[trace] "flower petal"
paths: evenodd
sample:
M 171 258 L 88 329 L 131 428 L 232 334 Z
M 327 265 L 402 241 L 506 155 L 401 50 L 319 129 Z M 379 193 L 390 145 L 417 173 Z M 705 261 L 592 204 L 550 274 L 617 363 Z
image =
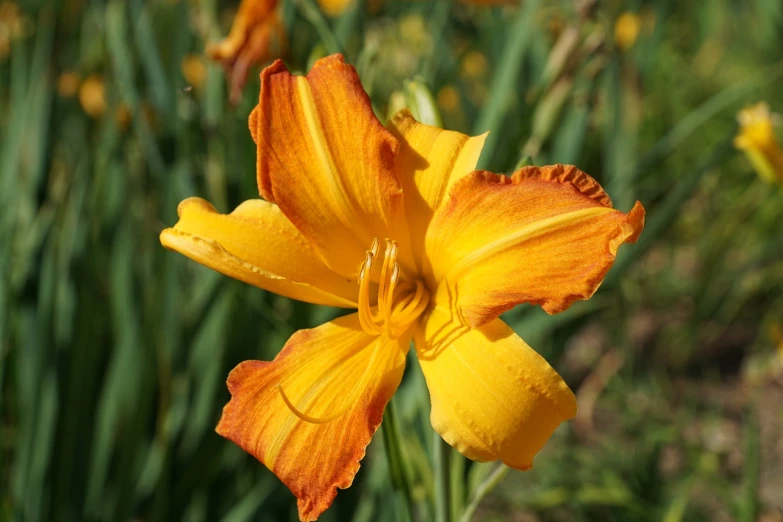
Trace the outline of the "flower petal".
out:
M 537 452 L 541 449 L 560 423 L 575 416 L 577 408 L 575 396 L 554 369 L 498 318 L 478 329 L 471 329 L 452 320 L 447 313 L 437 307 L 415 337 L 416 350 L 431 396 L 431 421 L 433 426 L 446 441 L 468 458 L 479 461 L 502 460 L 506 465 L 519 469 L 529 469 Z
M 221 62 L 229 75 L 230 85 L 230 96 L 232 103 L 238 103 L 241 98 L 242 89 L 246 81 L 249 68 L 265 61 L 275 55 L 279 56 L 285 44 L 284 28 L 277 8 L 278 0 L 242 0 L 228 36 L 218 43 L 208 45 L 206 51 L 213 60 Z
M 432 262 L 435 280 L 439 283 L 435 298 L 443 307 L 456 310 L 467 324 L 481 326 L 517 304 L 525 302 L 541 305 L 550 314 L 562 312 L 578 299 L 588 299 L 595 292 L 613 263 L 620 244 L 635 242 L 643 228 L 645 211 L 638 201 L 628 214 L 612 209 L 610 200 L 598 183 L 586 174 L 571 166 L 556 165 L 549 167 L 525 167 L 510 178 L 486 172 L 475 172 L 454 186 L 446 203 L 435 213 L 426 241 L 427 254 Z
M 339 488 L 344 489 L 350 486 L 372 436 L 380 424 L 385 406 L 396 390 L 402 377 L 410 338 L 391 340 L 383 336 L 368 336 L 360 327 L 357 314 L 351 314 L 311 330 L 303 330 L 294 334 L 273 362 L 247 361 L 240 364 L 229 374 L 228 385 L 232 398 L 225 408 L 216 430 L 262 462 L 282 480 L 298 499 L 299 514 L 302 521 L 313 521 L 330 506 Z M 328 422 L 308 422 L 299 416 L 305 414 Z M 286 401 L 299 410 L 299 415 L 295 414 Z
M 432 218 L 434 210 L 439 206 L 454 183 L 474 170 L 488 133 L 474 137 L 417 122 L 408 109 L 400 111 L 387 125 L 401 144 L 395 163 L 395 172 L 403 188 L 408 225 L 410 229 L 411 245 L 414 257 L 420 269 L 427 271 L 426 259 L 423 255 L 425 234 Z
M 352 276 L 357 274 L 366 251 L 374 238 L 407 239 L 402 190 L 392 170 L 399 143 L 378 121 L 353 67 L 344 63 L 340 54 L 318 60 L 307 76 L 293 76 L 279 60 L 262 72 L 259 103 L 250 118 L 251 131 L 257 144 L 257 170 L 259 190 L 264 199 L 275 202 L 300 231 L 312 241 L 329 267 L 342 274 Z
M 293 226 L 276 205 L 260 200 L 250 200 L 243 203 L 230 214 L 219 214 L 209 202 L 199 198 L 190 198 L 181 202 L 178 208 L 179 220 L 176 225 L 161 232 L 160 239 L 163 245 L 224 274 L 250 284 L 291 298 L 318 304 L 355 308 L 358 295 L 357 283 L 337 274 L 326 267 L 309 241 Z

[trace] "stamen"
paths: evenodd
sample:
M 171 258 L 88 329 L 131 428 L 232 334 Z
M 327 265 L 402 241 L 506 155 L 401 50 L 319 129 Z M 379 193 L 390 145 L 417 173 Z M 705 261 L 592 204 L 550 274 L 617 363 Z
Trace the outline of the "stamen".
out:
M 393 266 L 388 288 L 382 304 L 383 308 L 382 315 L 385 321 L 386 328 L 385 329 L 388 336 L 392 338 L 392 308 L 395 288 L 399 279 L 399 275 L 400 269 L 399 264 L 395 262 Z M 395 252 L 396 250 L 396 243 L 395 246 Z
M 359 311 L 358 309 L 360 323 L 364 331 L 372 335 L 378 335 L 381 331 L 379 327 L 376 323 L 369 304 L 369 291 L 372 266 L 372 262 L 375 255 L 372 249 L 366 252 L 366 259 L 362 266 L 359 277 L 359 283 L 360 287 L 358 299 Z M 374 250 L 377 254 L 377 238 L 373 243 Z
M 387 273 L 390 265 L 394 263 L 396 259 L 397 249 L 397 243 L 387 238 L 386 243 L 385 254 L 380 279 L 378 295 L 379 319 L 384 320 L 387 316 L 385 312 L 384 302 L 388 292 L 388 284 Z
M 390 338 L 396 338 L 403 334 L 407 328 L 425 309 L 429 300 L 429 296 L 422 282 L 401 281 L 401 266 L 397 263 L 398 247 L 397 242 L 387 238 L 384 254 L 384 260 L 378 282 L 378 294 L 375 308 L 370 306 L 370 287 L 373 262 L 378 252 L 378 242 L 375 238 L 360 269 L 359 282 L 360 287 L 358 303 L 360 323 L 364 331 L 371 335 L 377 335 L 383 332 Z

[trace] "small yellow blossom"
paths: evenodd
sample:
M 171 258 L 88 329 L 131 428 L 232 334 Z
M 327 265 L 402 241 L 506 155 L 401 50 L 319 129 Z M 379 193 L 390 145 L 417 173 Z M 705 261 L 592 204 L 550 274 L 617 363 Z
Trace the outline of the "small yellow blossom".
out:
M 0 60 L 5 59 L 10 53 L 12 41 L 24 36 L 24 29 L 26 20 L 21 16 L 17 5 L 14 2 L 4 1 L 0 3 Z
M 421 15 L 415 14 L 407 15 L 400 19 L 398 26 L 400 36 L 405 43 L 417 51 L 419 55 L 427 54 L 432 48 L 432 36 L 430 32 L 426 21 Z
M 57 83 L 57 91 L 59 95 L 64 98 L 69 98 L 75 96 L 79 89 L 80 78 L 78 74 L 70 71 L 67 71 L 60 74 Z
M 94 74 L 87 77 L 81 85 L 79 91 L 79 101 L 85 113 L 94 118 L 100 118 L 104 113 L 106 109 L 105 86 L 103 80 L 99 75 Z
M 353 0 L 318 0 L 318 3 L 324 13 L 331 17 L 337 16 L 343 13 L 353 2 Z
M 459 108 L 460 100 L 460 95 L 458 90 L 452 85 L 446 85 L 437 93 L 437 103 L 442 110 L 446 112 L 453 112 Z
M 462 60 L 462 72 L 463 76 L 473 79 L 479 79 L 485 76 L 489 67 L 486 57 L 481 52 L 473 50 L 467 53 Z
M 628 12 L 623 12 L 616 20 L 614 30 L 614 37 L 617 44 L 622 50 L 626 50 L 632 47 L 636 41 L 639 35 L 641 27 L 641 19 L 636 13 Z
M 761 102 L 743 109 L 736 115 L 741 129 L 734 140 L 734 144 L 738 149 L 743 150 L 756 171 L 765 181 L 783 183 L 783 152 L 775 136 L 774 127 L 778 116 L 771 114 L 768 103 Z
M 206 76 L 206 67 L 203 59 L 200 55 L 188 54 L 183 59 L 181 63 L 181 71 L 184 78 L 188 84 L 196 89 L 201 89 L 204 83 Z

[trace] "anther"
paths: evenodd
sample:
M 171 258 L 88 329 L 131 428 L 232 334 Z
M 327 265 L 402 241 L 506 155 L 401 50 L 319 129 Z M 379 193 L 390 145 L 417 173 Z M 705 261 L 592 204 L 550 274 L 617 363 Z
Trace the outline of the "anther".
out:
M 371 251 L 367 251 L 365 260 L 361 267 L 359 275 L 359 283 L 361 284 L 364 278 L 369 275 L 372 269 L 372 262 L 374 255 Z

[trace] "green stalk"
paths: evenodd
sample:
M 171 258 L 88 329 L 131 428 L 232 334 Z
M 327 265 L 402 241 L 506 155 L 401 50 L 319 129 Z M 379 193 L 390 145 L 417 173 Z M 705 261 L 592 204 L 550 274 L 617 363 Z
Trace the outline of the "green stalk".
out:
M 483 108 L 473 129 L 473 134 L 477 135 L 489 131 L 479 163 L 479 168 L 488 168 L 494 155 L 505 117 L 508 111 L 508 101 L 510 96 L 518 96 L 518 83 L 524 60 L 525 55 L 535 34 L 536 26 L 536 19 L 535 15 L 541 0 L 529 0 L 524 2 L 510 28 L 508 35 L 508 42 L 504 49 L 492 80 L 487 102 Z
M 434 432 L 434 460 L 436 503 L 436 522 L 452 522 L 451 504 L 451 483 L 450 478 L 451 448 L 448 443 L 443 440 L 437 432 Z
M 503 464 L 499 464 L 485 480 L 481 482 L 473 493 L 469 503 L 462 516 L 459 522 L 470 522 L 476 510 L 481 502 L 486 496 L 490 492 L 506 477 L 510 469 Z
M 402 491 L 408 511 L 411 522 L 417 522 L 416 512 L 408 476 L 406 461 L 395 408 L 393 399 L 387 405 L 382 426 L 382 430 L 384 445 L 388 461 L 390 475 L 392 483 L 396 489 Z
M 310 22 L 313 26 L 329 54 L 345 54 L 344 50 L 338 39 L 333 32 L 328 23 L 321 13 L 320 9 L 310 0 L 294 0 L 294 3 L 304 18 Z

